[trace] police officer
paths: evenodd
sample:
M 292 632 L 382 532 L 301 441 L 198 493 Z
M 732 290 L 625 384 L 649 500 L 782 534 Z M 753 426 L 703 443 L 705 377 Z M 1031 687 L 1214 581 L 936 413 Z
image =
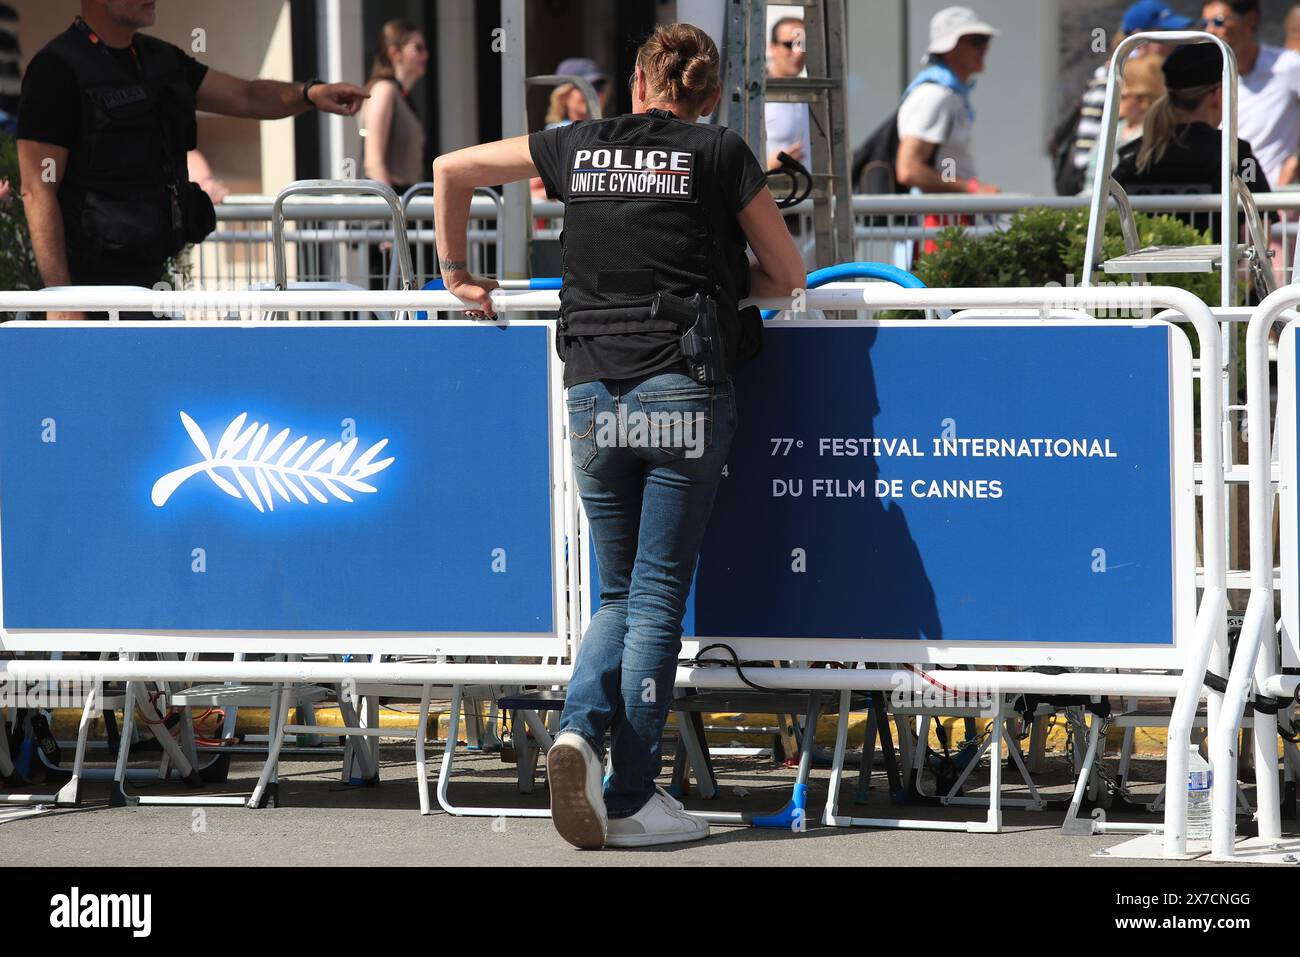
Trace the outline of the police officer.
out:
M 155 23 L 155 0 L 81 0 L 81 17 L 33 57 L 24 76 L 17 131 L 20 171 L 27 217 L 39 271 L 46 285 L 115 284 L 151 286 L 162 277 L 166 261 L 187 243 L 199 241 L 216 226 L 211 203 L 186 174 L 186 152 L 196 146 L 196 109 L 233 116 L 270 119 L 296 115 L 312 107 L 353 116 L 367 95 L 363 89 L 348 84 L 298 83 L 240 79 L 202 65 L 174 45 L 136 32 Z M 51 313 L 49 318 L 86 318 L 82 313 Z
M 717 49 L 707 34 L 690 24 L 659 27 L 639 50 L 633 85 L 633 114 L 573 124 L 448 154 L 434 162 L 434 190 L 440 263 L 447 288 L 470 305 L 469 316 L 493 316 L 492 282 L 465 270 L 466 226 L 473 187 L 541 176 L 549 193 L 565 202 L 564 269 L 558 348 L 565 363 L 568 427 L 577 483 L 595 542 L 601 582 L 600 603 L 580 646 L 558 734 L 547 758 L 552 814 L 558 832 L 575 847 L 640 846 L 705 838 L 709 828 L 654 784 L 660 768 L 660 741 L 672 697 L 685 605 L 703 537 L 736 423 L 736 406 L 729 371 L 740 358 L 755 351 L 762 328 L 755 311 L 736 308 L 745 296 L 789 297 L 804 281 L 803 264 L 768 189 L 759 163 L 736 132 L 695 121 L 713 110 L 720 96 Z M 606 730 L 612 733 L 612 777 L 602 788 L 602 759 Z M 758 263 L 746 260 L 747 241 Z

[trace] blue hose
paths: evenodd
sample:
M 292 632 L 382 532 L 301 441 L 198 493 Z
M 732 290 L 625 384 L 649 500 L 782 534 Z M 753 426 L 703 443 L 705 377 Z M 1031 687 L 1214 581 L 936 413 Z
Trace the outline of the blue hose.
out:
M 888 281 L 905 288 L 926 288 L 925 283 L 909 272 L 891 264 L 872 262 L 849 262 L 816 270 L 807 276 L 806 289 L 812 289 L 837 281 L 855 279 L 872 279 Z M 770 320 L 782 310 L 763 310 L 762 320 Z
M 562 277 L 535 277 L 529 279 L 528 290 L 533 291 L 559 290 L 562 286 Z M 423 286 L 423 290 L 445 290 L 445 285 L 442 279 L 438 277 L 430 280 Z

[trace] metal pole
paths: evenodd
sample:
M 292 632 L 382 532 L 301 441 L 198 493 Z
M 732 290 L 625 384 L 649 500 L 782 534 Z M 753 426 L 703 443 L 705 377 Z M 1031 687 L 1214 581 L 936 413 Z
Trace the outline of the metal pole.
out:
M 501 21 L 502 137 L 507 138 L 527 133 L 526 101 L 525 36 L 526 13 L 524 0 L 501 0 Z M 522 226 L 505 233 L 502 245 L 502 277 L 510 279 L 526 278 L 528 274 L 528 234 L 530 191 L 527 181 L 518 181 L 504 186 L 504 213 L 511 222 Z

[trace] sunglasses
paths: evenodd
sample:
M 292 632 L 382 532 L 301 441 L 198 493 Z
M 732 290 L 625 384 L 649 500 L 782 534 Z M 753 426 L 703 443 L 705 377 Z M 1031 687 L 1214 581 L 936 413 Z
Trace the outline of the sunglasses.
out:
M 1235 22 L 1239 18 L 1234 15 L 1229 17 L 1221 16 L 1210 18 L 1203 18 L 1200 22 L 1200 26 L 1205 27 L 1213 26 L 1221 28 L 1231 22 Z
M 793 51 L 797 49 L 802 49 L 802 41 L 775 41 L 774 45 L 783 47 L 789 51 Z
M 962 37 L 961 40 L 980 50 L 986 49 L 990 45 L 991 37 L 986 35 L 980 34 L 978 35 L 967 35 Z

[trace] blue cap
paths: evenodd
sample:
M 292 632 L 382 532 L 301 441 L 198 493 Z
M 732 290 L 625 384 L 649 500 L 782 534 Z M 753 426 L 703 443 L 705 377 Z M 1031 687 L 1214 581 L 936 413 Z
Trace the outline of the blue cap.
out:
M 1120 29 L 1127 35 L 1139 32 L 1183 30 L 1190 28 L 1196 23 L 1193 19 L 1176 13 L 1160 0 L 1140 0 L 1125 10 Z
M 563 60 L 556 69 L 556 73 L 562 75 L 574 75 L 582 77 L 595 86 L 608 81 L 610 76 L 593 60 L 589 58 L 574 57 Z

